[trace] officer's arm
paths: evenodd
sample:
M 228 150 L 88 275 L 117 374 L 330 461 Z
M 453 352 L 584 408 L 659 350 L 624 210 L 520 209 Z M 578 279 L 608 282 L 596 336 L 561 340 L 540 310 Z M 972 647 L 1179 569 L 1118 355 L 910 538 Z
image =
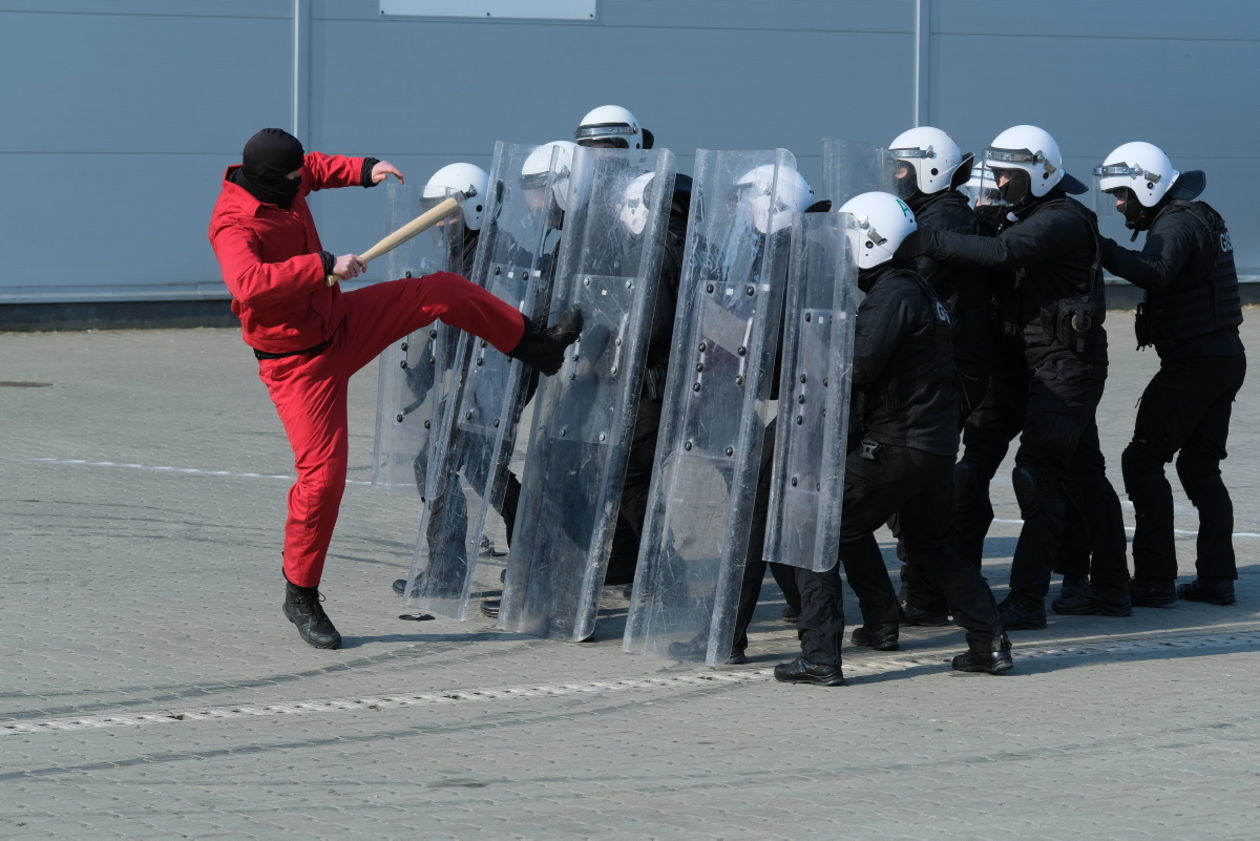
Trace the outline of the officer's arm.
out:
M 1139 252 L 1124 248 L 1110 240 L 1106 240 L 1103 252 L 1103 264 L 1108 271 L 1143 289 L 1159 289 L 1167 286 L 1178 276 L 1197 249 L 1197 243 L 1192 231 L 1187 225 L 1170 222 L 1149 231 L 1144 248 Z
M 1080 239 L 1088 232 L 1084 230 L 1085 222 L 1070 212 L 1051 213 L 1047 212 L 1005 229 L 996 237 L 962 234 L 939 230 L 925 231 L 921 246 L 926 255 L 943 262 L 963 263 L 993 269 L 1011 270 L 1048 261 L 1061 254 L 1065 245 Z

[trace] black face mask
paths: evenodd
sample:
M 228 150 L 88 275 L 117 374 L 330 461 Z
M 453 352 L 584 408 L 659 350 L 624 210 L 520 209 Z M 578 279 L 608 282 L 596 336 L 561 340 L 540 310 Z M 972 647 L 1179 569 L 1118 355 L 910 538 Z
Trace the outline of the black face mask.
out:
M 1000 172 L 1012 174 L 1010 178 L 1004 185 L 999 187 L 999 195 L 1012 211 L 1017 211 L 1026 205 L 1033 198 L 1031 190 L 1031 180 L 1029 174 L 1021 169 L 1008 169 Z M 999 171 L 995 169 L 995 178 Z
M 304 151 L 302 145 L 295 137 L 280 129 L 268 128 L 258 132 L 245 144 L 242 157 L 243 165 L 236 173 L 234 181 L 248 191 L 261 202 L 270 203 L 287 209 L 299 191 L 301 181 L 300 177 L 292 179 L 285 177 L 290 173 L 303 167 Z

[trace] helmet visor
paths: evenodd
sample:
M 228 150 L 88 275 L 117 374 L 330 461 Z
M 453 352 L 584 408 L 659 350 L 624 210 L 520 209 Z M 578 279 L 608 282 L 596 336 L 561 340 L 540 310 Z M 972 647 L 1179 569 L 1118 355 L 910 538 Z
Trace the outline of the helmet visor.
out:
M 1055 168 L 1039 151 L 1035 153 L 1027 149 L 1006 149 L 990 147 L 986 150 L 985 160 L 993 168 L 1021 168 L 1042 165 L 1047 172 L 1053 172 Z
M 599 124 L 580 126 L 575 133 L 575 139 L 579 145 L 588 146 L 605 146 L 613 148 L 630 148 L 630 139 L 638 133 L 633 127 L 623 124 Z

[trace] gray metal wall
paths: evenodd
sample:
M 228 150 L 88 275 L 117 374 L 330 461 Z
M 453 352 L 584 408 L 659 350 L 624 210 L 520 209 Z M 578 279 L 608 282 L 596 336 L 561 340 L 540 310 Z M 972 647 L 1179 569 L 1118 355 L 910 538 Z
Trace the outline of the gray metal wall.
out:
M 224 297 L 205 231 L 222 172 L 252 132 L 268 124 L 296 130 L 309 149 L 389 158 L 416 180 L 458 158 L 487 165 L 495 139 L 535 143 L 568 136 L 585 110 L 606 102 L 626 105 L 689 167 L 694 148 L 791 148 L 810 181 L 821 182 L 821 137 L 846 136 L 883 143 L 917 121 L 941 126 L 978 153 L 999 130 L 1021 121 L 1042 125 L 1059 139 L 1070 169 L 1082 178 L 1115 144 L 1142 138 L 1162 145 L 1181 168 L 1207 169 L 1210 200 L 1230 222 L 1241 272 L 1260 273 L 1259 213 L 1238 173 L 1258 170 L 1260 117 L 1253 79 L 1260 62 L 1260 7 L 1250 0 L 1211 0 L 1211 14 L 1177 0 L 1101 3 L 1083 0 L 1039 4 L 971 0 L 598 0 L 595 22 L 389 17 L 374 0 L 0 0 L 0 165 L 5 175 L 0 211 L 5 271 L 0 272 L 0 303 Z M 385 192 L 353 189 L 313 200 L 326 248 L 338 253 L 363 250 L 385 232 Z

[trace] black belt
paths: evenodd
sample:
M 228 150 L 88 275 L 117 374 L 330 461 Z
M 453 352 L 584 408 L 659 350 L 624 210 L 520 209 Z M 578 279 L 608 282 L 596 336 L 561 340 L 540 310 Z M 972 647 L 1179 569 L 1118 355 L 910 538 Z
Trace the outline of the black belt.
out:
M 271 360 L 303 355 L 309 355 L 313 356 L 323 352 L 329 345 L 329 341 L 325 341 L 306 349 L 294 351 L 278 353 L 271 353 L 256 349 L 252 349 L 257 360 Z

